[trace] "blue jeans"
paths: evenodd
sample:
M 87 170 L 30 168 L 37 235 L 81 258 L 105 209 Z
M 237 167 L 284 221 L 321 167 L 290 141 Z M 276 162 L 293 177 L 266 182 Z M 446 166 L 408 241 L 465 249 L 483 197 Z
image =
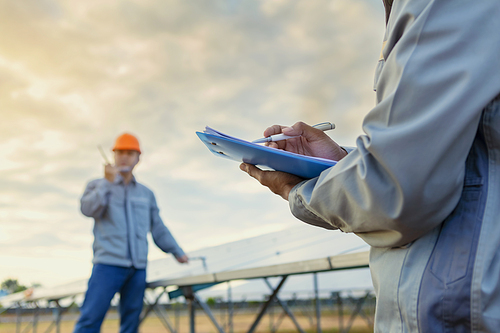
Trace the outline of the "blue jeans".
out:
M 120 333 L 134 333 L 138 331 L 139 321 L 140 314 L 142 310 L 144 293 L 146 285 L 146 274 L 145 269 L 136 269 L 132 267 L 121 267 L 102 264 L 95 264 L 93 268 L 91 276 L 88 283 L 88 289 L 86 293 L 84 302 L 81 308 L 81 315 L 74 329 L 74 333 L 99 333 L 101 325 L 108 310 L 112 299 L 118 291 L 120 294 L 120 302 L 119 306 L 120 318 Z

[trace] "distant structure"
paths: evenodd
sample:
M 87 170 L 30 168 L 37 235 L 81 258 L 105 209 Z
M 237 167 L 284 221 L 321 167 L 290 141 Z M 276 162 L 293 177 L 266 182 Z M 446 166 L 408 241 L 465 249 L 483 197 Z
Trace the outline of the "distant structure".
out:
M 363 292 L 356 300 L 356 306 L 343 332 L 348 332 L 356 315 L 364 316 L 361 310 L 363 304 L 370 296 L 373 289 L 368 268 L 368 246 L 354 235 L 337 232 L 326 232 L 321 229 L 301 224 L 292 228 L 190 252 L 189 257 L 198 259 L 198 262 L 192 262 L 188 267 L 169 263 L 170 257 L 152 261 L 148 264 L 147 279 L 151 299 L 145 298 L 147 304 L 142 319 L 146 318 L 150 312 L 154 312 L 169 332 L 176 332 L 163 307 L 161 299 L 172 300 L 180 296 L 185 299 L 188 309 L 190 332 L 195 333 L 195 308 L 203 310 L 219 333 L 225 333 L 226 329 L 212 312 L 205 299 L 219 295 L 221 291 L 216 288 L 222 284 L 227 291 L 228 318 L 228 333 L 232 332 L 233 303 L 237 294 L 257 295 L 261 305 L 259 312 L 248 332 L 253 333 L 272 304 L 276 302 L 293 322 L 299 332 L 304 332 L 292 311 L 284 300 L 278 293 L 295 293 L 306 290 L 309 295 L 313 293 L 317 329 L 320 333 L 321 315 L 321 298 L 332 298 L 334 293 L 340 300 L 340 291 L 357 290 Z M 20 317 L 23 312 L 44 304 L 54 310 L 54 326 L 58 327 L 65 312 L 76 304 L 86 290 L 88 280 L 82 280 L 51 288 L 35 288 L 31 294 L 19 293 L 0 298 L 0 304 L 4 307 L 0 314 L 10 309 L 15 309 L 18 320 L 17 328 L 21 330 Z M 35 329 L 38 318 L 35 310 L 32 325 Z M 266 296 L 262 303 L 262 295 Z

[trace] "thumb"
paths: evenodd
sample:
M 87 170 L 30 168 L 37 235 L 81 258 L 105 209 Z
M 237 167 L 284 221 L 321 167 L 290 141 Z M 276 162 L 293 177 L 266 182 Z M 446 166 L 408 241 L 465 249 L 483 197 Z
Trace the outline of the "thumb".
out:
M 247 172 L 251 177 L 255 178 L 260 181 L 259 178 L 259 172 L 261 172 L 261 170 L 253 165 L 246 163 L 241 163 L 240 165 L 240 169 L 243 171 Z

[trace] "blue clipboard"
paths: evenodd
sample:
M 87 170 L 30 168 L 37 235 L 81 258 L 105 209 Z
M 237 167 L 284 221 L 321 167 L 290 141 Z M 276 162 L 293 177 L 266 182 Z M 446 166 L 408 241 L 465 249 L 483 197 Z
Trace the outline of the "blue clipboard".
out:
M 205 133 L 200 132 L 196 132 L 197 135 L 210 151 L 217 156 L 240 162 L 267 167 L 277 171 L 281 171 L 293 174 L 303 178 L 309 179 L 320 175 L 321 172 L 335 165 L 338 162 L 329 160 L 316 158 L 297 154 L 261 145 L 238 139 Z

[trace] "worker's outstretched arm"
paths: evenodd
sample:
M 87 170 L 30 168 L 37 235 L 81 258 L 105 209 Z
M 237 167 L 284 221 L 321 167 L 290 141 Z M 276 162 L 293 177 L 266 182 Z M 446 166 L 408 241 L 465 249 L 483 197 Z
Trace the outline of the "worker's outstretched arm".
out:
M 156 245 L 163 251 L 167 253 L 172 253 L 178 262 L 183 263 L 188 263 L 188 258 L 182 249 L 178 244 L 173 236 L 169 230 L 165 225 L 162 220 L 159 214 L 159 209 L 157 205 L 156 200 L 153 193 L 150 193 L 153 197 L 151 201 L 152 202 L 151 211 L 151 231 L 152 237 Z

